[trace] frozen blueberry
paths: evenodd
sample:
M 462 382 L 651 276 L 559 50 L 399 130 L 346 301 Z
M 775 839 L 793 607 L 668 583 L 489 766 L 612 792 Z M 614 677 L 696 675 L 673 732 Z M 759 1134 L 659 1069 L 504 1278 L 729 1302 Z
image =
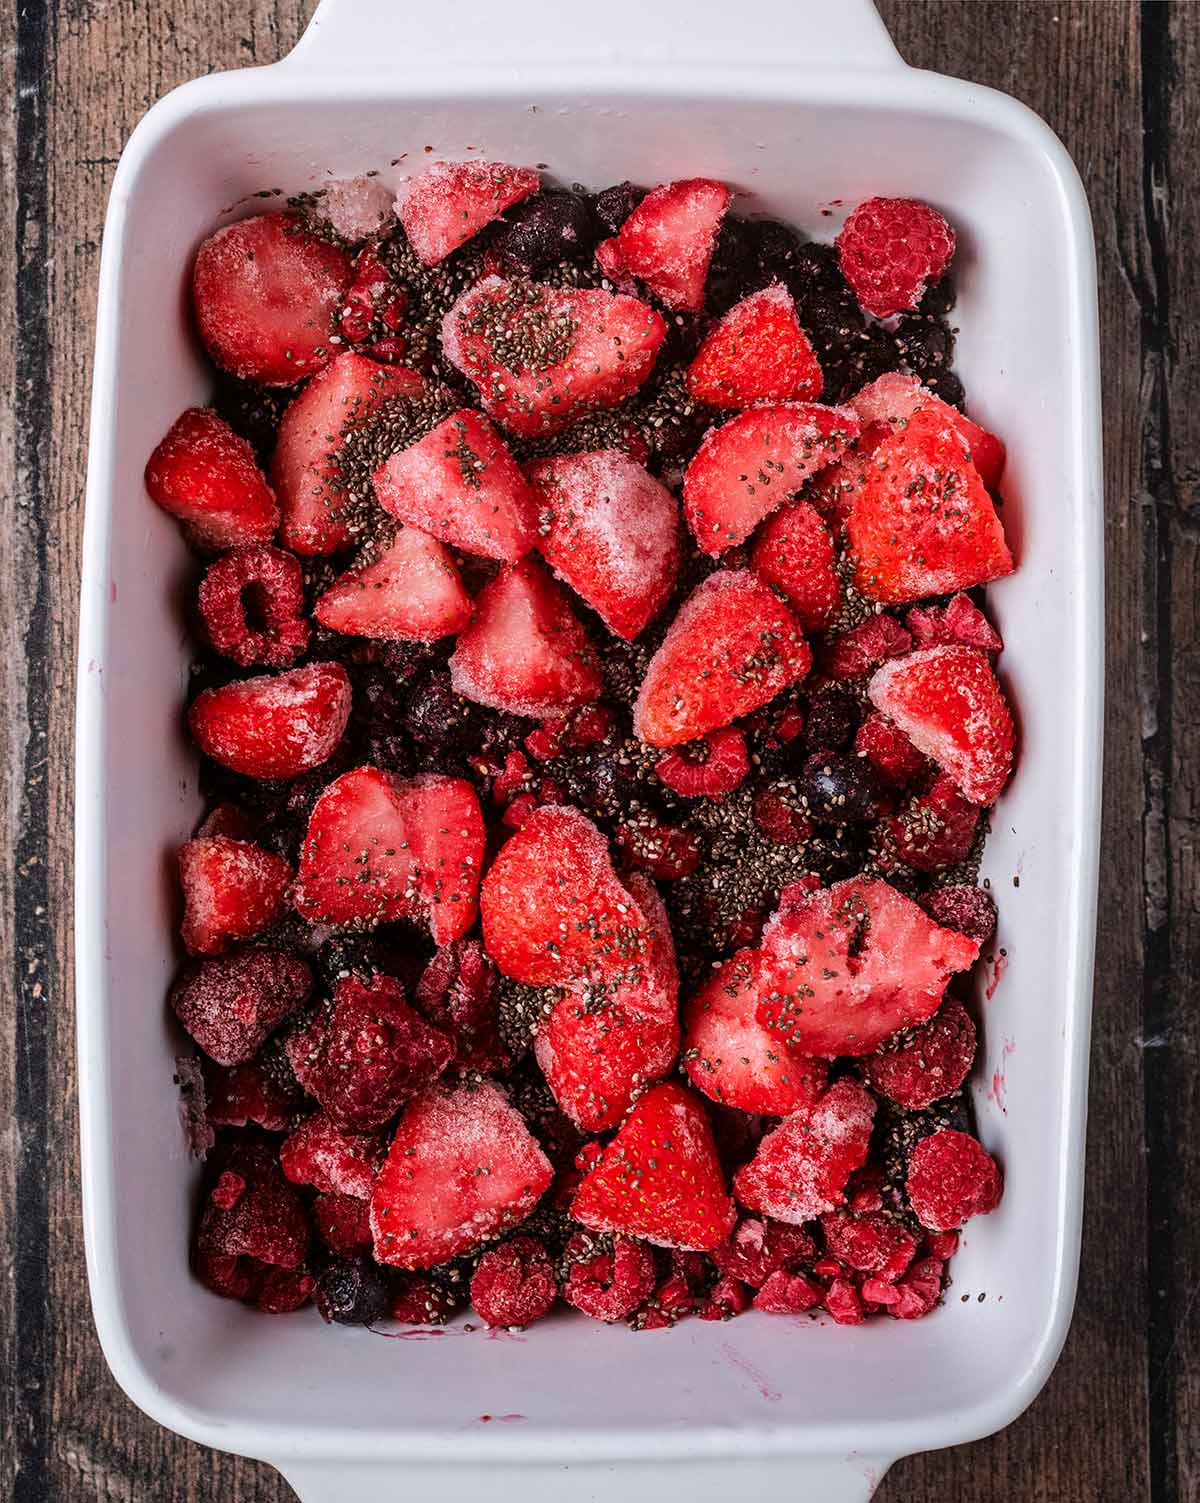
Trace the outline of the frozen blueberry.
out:
M 857 823 L 871 818 L 874 812 L 875 793 L 869 768 L 864 759 L 833 751 L 819 751 L 808 757 L 801 769 L 798 781 L 798 788 L 811 816 L 819 822 L 829 824 Z
M 616 234 L 625 221 L 646 195 L 646 191 L 627 181 L 606 188 L 596 195 L 590 204 L 606 235 Z
M 836 687 L 827 687 L 811 696 L 805 726 L 805 741 L 810 752 L 841 750 L 848 745 L 862 716 L 861 708 L 854 696 Z
M 498 253 L 526 270 L 534 270 L 565 259 L 576 260 L 587 257 L 594 248 L 597 236 L 593 221 L 583 200 L 567 190 L 547 190 L 524 201 L 509 213 L 511 220 L 497 237 L 495 248 Z
M 321 1317 L 329 1323 L 366 1325 L 387 1317 L 390 1307 L 389 1292 L 385 1274 L 372 1259 L 362 1258 L 332 1262 L 319 1276 L 314 1298 Z

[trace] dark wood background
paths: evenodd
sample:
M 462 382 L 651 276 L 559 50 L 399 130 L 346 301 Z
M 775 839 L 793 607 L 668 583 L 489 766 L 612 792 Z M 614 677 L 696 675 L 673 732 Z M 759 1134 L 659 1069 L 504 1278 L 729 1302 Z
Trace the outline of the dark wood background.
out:
M 1198 295 L 1200 228 L 1200 7 L 1186 2 L 880 0 L 892 34 L 910 63 L 992 84 L 1025 100 L 1064 136 L 1091 194 L 1099 252 L 1106 412 L 1108 595 L 1107 787 L 1084 1259 L 1078 1310 L 1065 1355 L 1040 1400 L 1006 1432 L 976 1446 L 900 1461 L 879 1492 L 884 1503 L 998 1499 L 1006 1503 L 1179 1503 L 1200 1498 L 1200 1108 L 1194 987 L 1200 975 L 1197 852 L 1200 673 L 1197 643 L 1200 399 Z M 0 1476 L 20 1503 L 53 1499 L 273 1503 L 292 1495 L 269 1467 L 211 1453 L 160 1430 L 127 1403 L 108 1375 L 93 1333 L 86 1290 L 78 1194 L 70 936 L 72 678 L 93 312 L 103 210 L 114 163 L 132 126 L 153 100 L 179 82 L 211 70 L 275 61 L 297 39 L 313 0 L 10 0 L 0 20 L 0 88 L 17 106 L 0 120 L 4 221 L 16 231 L 0 262 L 0 856 L 0 957 L 15 1003 L 0 1010 Z

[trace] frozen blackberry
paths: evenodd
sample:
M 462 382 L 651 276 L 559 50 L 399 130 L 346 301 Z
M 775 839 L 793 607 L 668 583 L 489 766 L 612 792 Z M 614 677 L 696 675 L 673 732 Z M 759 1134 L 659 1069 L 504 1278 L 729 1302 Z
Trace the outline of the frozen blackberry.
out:
M 727 311 L 760 282 L 756 237 L 748 222 L 736 216 L 726 215 L 720 224 L 705 286 L 705 306 L 709 313 L 719 316 Z
M 381 666 L 372 666 L 361 670 L 355 675 L 353 708 L 350 731 L 366 763 L 406 776 L 415 770 L 412 748 L 405 729 L 405 707 L 402 684 L 393 671 Z
M 211 405 L 236 433 L 251 444 L 260 465 L 265 466 L 274 450 L 279 424 L 285 409 L 296 393 L 296 388 L 263 387 L 219 371 Z
M 895 333 L 896 346 L 906 366 L 923 380 L 948 369 L 952 361 L 954 349 L 954 335 L 943 320 L 925 314 L 902 315 L 898 321 Z
M 588 257 L 594 249 L 598 234 L 585 201 L 567 190 L 546 190 L 525 200 L 508 212 L 508 221 L 497 236 L 494 247 L 497 253 L 526 271 L 534 271 L 561 260 Z
M 953 370 L 944 370 L 929 375 L 924 382 L 942 400 L 961 411 L 965 406 L 965 392 L 961 380 Z
M 837 687 L 826 687 L 810 697 L 805 727 L 805 744 L 811 753 L 844 749 L 852 738 L 862 715 L 862 709 L 856 697 Z
M 747 221 L 747 228 L 754 250 L 760 282 L 783 281 L 786 285 L 802 265 L 802 239 L 794 229 L 776 220 Z
M 348 974 L 367 981 L 379 971 L 376 940 L 373 935 L 338 934 L 323 943 L 317 953 L 315 965 L 323 987 L 331 993 Z
M 385 1318 L 390 1310 L 389 1289 L 385 1274 L 372 1259 L 362 1258 L 332 1262 L 318 1277 L 314 1298 L 321 1317 L 328 1323 L 367 1325 Z
M 407 687 L 404 699 L 404 721 L 410 736 L 419 743 L 440 748 L 449 748 L 463 753 L 475 750 L 480 743 L 483 732 L 483 718 L 478 707 L 455 693 L 451 686 L 449 672 L 444 669 L 417 676 Z
M 615 234 L 646 195 L 646 191 L 627 181 L 605 188 L 592 199 L 591 207 L 605 233 L 609 235 Z

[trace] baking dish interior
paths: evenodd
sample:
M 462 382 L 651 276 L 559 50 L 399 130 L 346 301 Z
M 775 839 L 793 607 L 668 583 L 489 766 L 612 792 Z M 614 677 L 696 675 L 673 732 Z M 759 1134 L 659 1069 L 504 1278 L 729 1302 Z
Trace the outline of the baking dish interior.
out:
M 93 953 L 80 949 L 89 1244 L 98 1323 L 113 1370 L 141 1405 L 177 1429 L 229 1448 L 359 1445 L 419 1452 L 478 1445 L 627 1455 L 645 1446 L 737 1453 L 751 1431 L 780 1448 L 841 1440 L 884 1455 L 981 1433 L 1004 1422 L 1036 1392 L 1062 1339 L 1073 1288 L 1079 1188 L 1080 1073 L 1089 987 L 1090 842 L 1094 841 L 1096 666 L 1088 627 L 1098 588 L 1097 499 L 1087 475 L 1087 297 L 1079 286 L 1080 225 L 1045 130 L 1018 109 L 972 113 L 964 85 L 953 110 L 912 86 L 899 104 L 873 84 L 808 100 L 736 87 L 710 93 L 550 92 L 437 99 L 370 97 L 195 99 L 152 124 L 115 188 L 97 404 L 109 440 L 92 480 L 91 509 L 112 505 L 106 569 L 102 519 L 84 590 L 94 656 L 85 663 L 79 798 L 98 902 Z M 974 1083 L 981 1135 L 1006 1166 L 1007 1193 L 999 1212 L 968 1227 L 945 1306 L 922 1323 L 879 1321 L 857 1329 L 750 1314 L 727 1326 L 688 1321 L 670 1333 L 636 1335 L 577 1318 L 551 1319 L 524 1336 L 448 1333 L 409 1340 L 322 1326 L 315 1314 L 266 1318 L 208 1294 L 187 1273 L 187 1245 L 198 1171 L 185 1150 L 172 1069 L 180 1044 L 162 1002 L 177 960 L 173 850 L 192 831 L 199 807 L 194 762 L 180 729 L 188 659 L 183 587 L 193 570 L 175 526 L 144 499 L 141 474 L 147 454 L 182 407 L 207 399 L 210 383 L 188 327 L 187 274 L 194 247 L 218 220 L 261 210 L 260 190 L 299 191 L 368 167 L 396 176 L 425 164 L 426 150 L 549 164 L 552 175 L 590 185 L 706 174 L 735 186 L 741 211 L 777 215 L 826 240 L 847 206 L 875 191 L 928 198 L 958 229 L 959 357 L 971 414 L 1008 441 L 1003 517 L 1021 568 L 988 594 L 1006 644 L 1002 671 L 1021 716 L 1021 766 L 995 815 L 984 868 L 999 902 L 1004 972 L 989 1001 L 979 980 L 983 1043 Z M 480 1425 L 482 1416 L 521 1416 L 507 1424 Z

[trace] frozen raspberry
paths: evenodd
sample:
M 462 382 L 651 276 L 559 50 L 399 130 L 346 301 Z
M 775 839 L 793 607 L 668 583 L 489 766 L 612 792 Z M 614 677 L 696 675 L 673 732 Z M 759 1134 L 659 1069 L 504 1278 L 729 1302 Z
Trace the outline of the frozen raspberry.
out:
M 878 711 L 871 711 L 859 726 L 854 739 L 854 752 L 868 761 L 881 781 L 892 788 L 902 788 L 919 776 L 929 767 L 928 760 L 890 719 Z
M 404 1324 L 419 1326 L 443 1325 L 455 1312 L 459 1305 L 446 1287 L 421 1274 L 410 1274 L 403 1277 L 392 1295 L 390 1313 L 394 1319 Z
M 371 360 L 387 365 L 405 365 L 409 350 L 408 340 L 398 335 L 394 335 L 372 341 L 365 349 Z M 420 368 L 426 368 L 423 361 Z
M 232 1150 L 206 1202 L 196 1239 L 197 1274 L 216 1292 L 243 1299 L 254 1291 L 263 1264 L 296 1270 L 307 1255 L 309 1239 L 308 1217 L 297 1192 L 283 1177 L 269 1148 L 259 1144 L 239 1144 Z
M 521 828 L 540 805 L 538 797 L 529 793 L 519 794 L 511 800 L 501 817 L 501 824 L 515 830 Z
M 659 822 L 649 815 L 637 815 L 616 828 L 615 841 L 627 863 L 634 868 L 645 871 L 658 880 L 676 880 L 695 872 L 700 860 L 700 843 L 698 835 L 692 830 Z
M 868 1163 L 852 1173 L 846 1187 L 846 1199 L 848 1208 L 855 1213 L 866 1213 L 883 1209 L 883 1174 L 880 1166 L 874 1163 Z
M 530 770 L 528 760 L 523 753 L 517 750 L 511 750 L 507 753 L 503 769 L 493 779 L 492 794 L 495 803 L 506 804 L 518 793 L 528 791 L 530 784 Z
M 913 869 L 928 872 L 955 865 L 965 860 L 974 843 L 979 817 L 979 808 L 964 798 L 951 778 L 945 773 L 938 775 L 928 791 L 912 798 L 901 812 L 887 822 L 888 839 L 897 859 Z
M 262 947 L 245 949 L 227 955 L 205 959 L 186 968 L 174 984 L 169 1001 L 181 1023 L 204 1052 L 218 1064 L 232 1066 L 250 1060 L 270 1033 L 299 1007 L 311 990 L 312 976 L 307 965 L 288 951 Z
M 281 1131 L 287 1128 L 290 1117 L 300 1104 L 300 1094 L 293 1083 L 279 1077 L 287 1073 L 267 1070 L 258 1058 L 229 1068 L 209 1064 L 204 1071 L 207 1119 L 212 1127 L 242 1127 L 253 1123 L 269 1131 Z
M 872 772 L 865 760 L 845 753 L 821 751 L 810 755 L 802 766 L 796 783 L 802 808 L 818 823 L 839 825 L 864 821 L 873 817 L 877 807 L 877 796 Z
M 907 612 L 906 622 L 917 648 L 939 645 L 967 645 L 995 657 L 1003 650 L 1003 640 L 984 614 L 965 593 L 959 592 L 943 606 L 915 606 Z
M 427 965 L 414 989 L 414 1004 L 427 1020 L 453 1037 L 456 1047 L 455 1063 L 458 1067 L 492 1074 L 508 1069 L 513 1061 L 499 1033 L 499 1001 L 496 970 L 479 940 L 458 940 L 440 948 Z
M 246 1182 L 240 1175 L 228 1170 L 220 1175 L 209 1196 L 213 1204 L 223 1211 L 231 1211 L 246 1190 Z
M 803 1274 L 777 1270 L 766 1279 L 753 1300 L 755 1308 L 771 1313 L 800 1314 L 819 1306 L 825 1296 L 825 1291 L 819 1283 Z
M 852 1282 L 842 1277 L 834 1277 L 825 1293 L 825 1308 L 836 1323 L 846 1325 L 858 1325 L 864 1320 L 864 1312 L 861 1298 L 858 1290 Z
M 661 1329 L 675 1324 L 678 1320 L 693 1311 L 697 1302 L 690 1289 L 687 1279 L 679 1274 L 673 1274 L 658 1285 L 646 1307 L 637 1313 L 632 1323 L 635 1330 Z
M 937 1305 L 941 1296 L 943 1265 L 936 1257 L 916 1262 L 894 1287 L 899 1298 L 889 1305 L 889 1312 L 894 1318 L 910 1320 L 924 1317 Z
M 754 822 L 766 839 L 776 844 L 788 845 L 801 843 L 813 836 L 814 824 L 803 808 L 794 784 L 781 782 L 761 788 L 754 796 L 753 807 Z
M 750 1306 L 750 1295 L 746 1285 L 733 1278 L 722 1276 L 713 1286 L 706 1301 L 699 1306 L 697 1313 L 700 1319 L 710 1321 L 730 1319 L 744 1312 Z
M 548 1313 L 557 1298 L 557 1291 L 553 1269 L 544 1245 L 534 1237 L 518 1236 L 485 1253 L 480 1260 L 470 1283 L 471 1304 L 489 1327 L 525 1327 Z
M 360 253 L 355 264 L 354 277 L 339 313 L 340 333 L 349 344 L 363 343 L 375 332 L 395 333 L 403 324 L 408 306 L 408 295 L 405 289 L 395 282 L 373 246 L 367 245 Z
M 821 1221 L 829 1254 L 847 1267 L 861 1273 L 875 1274 L 887 1283 L 898 1279 L 909 1266 L 917 1250 L 917 1239 L 905 1227 L 881 1214 L 853 1215 L 842 1210 L 822 1216 Z
M 300 562 L 293 555 L 262 542 L 234 549 L 211 563 L 199 587 L 198 602 L 211 643 L 217 651 L 240 666 L 290 667 L 308 647 L 310 628 L 304 613 L 304 588 Z
M 561 1292 L 566 1301 L 592 1318 L 610 1323 L 618 1321 L 629 1315 L 647 1299 L 655 1288 L 655 1266 L 653 1254 L 645 1244 L 620 1236 L 614 1238 L 611 1252 L 606 1251 L 587 1233 L 578 1233 L 568 1243 L 566 1255 L 571 1261 Z M 589 1249 L 600 1248 L 589 1256 Z
M 341 1130 L 322 1112 L 305 1119 L 280 1147 L 280 1164 L 287 1178 L 293 1183 L 312 1186 L 321 1192 L 352 1196 L 364 1200 L 369 1199 L 374 1178 L 386 1156 L 387 1144 L 383 1136 L 378 1134 L 356 1134 Z
M 647 195 L 645 190 L 625 181 L 602 190 L 592 201 L 592 208 L 597 218 L 608 233 L 615 235 L 633 211 Z
M 968 1133 L 948 1129 L 931 1134 L 919 1142 L 909 1161 L 906 1189 L 913 1211 L 924 1226 L 935 1231 L 955 1230 L 974 1215 L 989 1214 L 999 1203 L 1003 1191 L 1000 1168 L 979 1142 Z
M 570 723 L 568 738 L 571 745 L 578 748 L 590 746 L 609 739 L 615 729 L 616 721 L 613 712 L 605 705 L 590 705 L 578 711 Z
M 659 779 L 673 792 L 683 797 L 722 797 L 737 788 L 748 774 L 750 766 L 744 734 L 734 726 L 709 733 L 703 740 L 669 752 L 656 761 L 655 771 Z
M 880 612 L 829 641 L 820 657 L 820 668 L 829 678 L 839 680 L 865 676 L 890 658 L 903 656 L 912 649 L 912 634 L 891 616 Z
M 264 1273 L 254 1301 L 257 1309 L 263 1313 L 274 1314 L 290 1313 L 304 1305 L 314 1292 L 317 1281 L 309 1274 L 278 1268 L 269 1268 Z
M 997 919 L 996 906 L 990 895 L 982 888 L 968 884 L 956 884 L 933 890 L 922 899 L 922 906 L 939 925 L 958 931 L 977 941 L 982 945 L 987 943 L 995 932 Z
M 879 318 L 916 308 L 929 284 L 940 280 L 954 254 L 956 235 L 944 217 L 929 205 L 910 199 L 872 198 L 859 205 L 849 216 L 836 240 L 840 267 L 862 309 Z
M 568 724 L 566 717 L 545 720 L 524 738 L 523 744 L 530 755 L 540 761 L 552 760 L 561 754 Z
M 944 1263 L 949 1262 L 957 1252 L 959 1244 L 959 1235 L 957 1231 L 930 1233 L 926 1235 L 925 1243 L 930 1257 Z
M 373 1246 L 369 1218 L 369 1202 L 352 1195 L 324 1193 L 316 1195 L 311 1208 L 314 1226 L 319 1237 L 331 1251 L 341 1257 L 355 1257 L 369 1252 Z
M 322 1319 L 328 1323 L 368 1325 L 383 1319 L 390 1313 L 391 1301 L 386 1274 L 372 1259 L 365 1257 L 335 1261 L 322 1271 L 317 1282 L 315 1302 Z
M 774 1274 L 796 1263 L 810 1261 L 817 1251 L 812 1238 L 802 1228 L 766 1218 L 745 1217 L 727 1242 L 712 1251 L 711 1258 L 723 1274 L 758 1289 Z
M 903 1041 L 898 1048 L 884 1050 L 869 1057 L 866 1062 L 867 1077 L 875 1091 L 907 1109 L 923 1109 L 958 1090 L 965 1080 L 974 1060 L 976 1048 L 976 1028 L 968 1013 L 957 999 L 948 997 L 934 1017 L 902 1037 Z

